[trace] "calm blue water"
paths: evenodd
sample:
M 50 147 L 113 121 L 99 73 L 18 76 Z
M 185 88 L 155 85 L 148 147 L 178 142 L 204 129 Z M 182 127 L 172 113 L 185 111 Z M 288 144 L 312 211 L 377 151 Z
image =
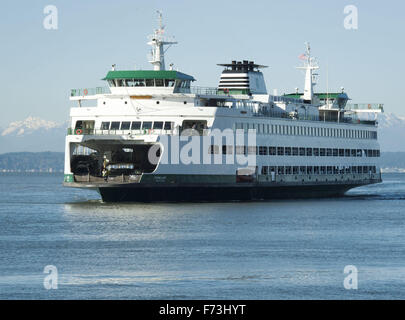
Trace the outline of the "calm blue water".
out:
M 382 184 L 359 188 L 338 199 L 205 204 L 103 204 L 95 192 L 65 188 L 61 186 L 62 174 L 0 174 L 0 299 L 257 299 L 405 299 L 405 174 L 386 174 Z M 343 285 L 344 275 L 343 270 L 346 265 L 355 265 L 358 270 L 358 290 L 346 290 Z M 58 271 L 58 290 L 46 290 L 43 286 L 45 265 L 55 265 Z

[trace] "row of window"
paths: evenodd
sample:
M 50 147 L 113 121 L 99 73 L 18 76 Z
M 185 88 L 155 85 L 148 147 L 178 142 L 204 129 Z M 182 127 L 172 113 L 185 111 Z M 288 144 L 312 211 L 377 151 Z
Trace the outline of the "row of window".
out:
M 109 86 L 112 87 L 172 87 L 176 86 L 176 88 L 190 88 L 190 80 L 185 80 L 163 79 L 116 79 L 114 80 L 108 80 Z
M 261 134 L 268 134 L 309 136 L 330 137 L 342 138 L 363 139 L 377 139 L 377 131 L 363 130 L 352 129 L 334 128 L 312 127 L 292 125 L 267 124 L 259 123 L 235 123 L 235 130 L 244 130 L 244 132 L 248 132 L 248 130 L 256 130 L 256 133 Z
M 118 121 L 114 121 L 110 122 L 102 122 L 100 129 L 103 130 L 151 130 L 149 129 L 156 130 L 172 130 L 174 127 L 174 122 L 153 121 L 131 121 L 133 122 L 127 121 L 122 122 Z
M 343 157 L 380 157 L 380 150 L 370 149 L 349 149 L 327 148 L 314 148 L 294 147 L 258 146 L 235 146 L 235 153 L 247 155 L 247 154 L 266 155 L 289 156 L 310 156 Z M 209 148 L 209 154 L 219 154 L 222 150 L 222 154 L 233 154 L 234 146 L 227 145 L 223 145 L 221 150 L 219 145 L 211 145 Z
M 262 166 L 261 171 L 262 175 L 276 174 L 281 175 L 314 174 L 340 174 L 375 173 L 377 172 L 376 166 L 348 166 L 344 167 L 340 166 Z

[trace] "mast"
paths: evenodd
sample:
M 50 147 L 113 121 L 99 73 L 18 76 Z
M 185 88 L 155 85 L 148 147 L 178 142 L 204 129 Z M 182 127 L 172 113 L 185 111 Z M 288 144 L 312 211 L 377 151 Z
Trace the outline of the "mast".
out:
M 152 46 L 151 55 L 148 61 L 154 66 L 154 70 L 157 71 L 161 70 L 165 70 L 164 53 L 168 50 L 168 46 L 165 51 L 164 45 L 168 45 L 177 44 L 177 42 L 168 40 L 163 36 L 165 27 L 162 23 L 162 11 L 157 11 L 159 19 L 159 28 L 154 31 L 154 34 L 149 36 L 150 41 L 147 44 Z
M 300 67 L 297 67 L 297 69 L 301 69 L 305 70 L 305 85 L 304 94 L 302 98 L 305 100 L 310 101 L 312 104 L 314 93 L 313 88 L 315 84 L 313 70 L 319 69 L 319 67 L 316 62 L 315 58 L 311 57 L 311 50 L 309 42 L 305 43 L 306 48 L 306 52 L 304 56 L 304 65 Z

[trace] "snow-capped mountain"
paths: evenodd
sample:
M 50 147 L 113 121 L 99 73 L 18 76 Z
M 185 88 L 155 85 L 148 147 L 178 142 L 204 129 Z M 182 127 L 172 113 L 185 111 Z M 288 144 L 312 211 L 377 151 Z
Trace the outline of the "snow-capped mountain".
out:
M 44 120 L 36 117 L 29 117 L 22 121 L 17 121 L 10 123 L 8 127 L 1 131 L 1 136 L 14 135 L 20 136 L 26 134 L 24 135 L 31 134 L 38 130 L 42 130 L 47 131 L 51 129 L 58 128 L 62 127 L 64 124 L 51 121 Z
M 27 119 L 10 123 L 6 128 L 0 130 L 0 153 L 29 151 L 27 152 L 52 151 L 64 151 L 64 139 L 67 127 L 67 123 L 60 123 L 58 122 L 45 120 L 37 117 L 28 117 Z
M 378 124 L 379 122 L 378 130 L 380 147 L 383 152 L 389 151 L 394 152 L 398 151 L 405 152 L 405 117 L 399 116 L 392 113 L 383 113 L 378 116 Z

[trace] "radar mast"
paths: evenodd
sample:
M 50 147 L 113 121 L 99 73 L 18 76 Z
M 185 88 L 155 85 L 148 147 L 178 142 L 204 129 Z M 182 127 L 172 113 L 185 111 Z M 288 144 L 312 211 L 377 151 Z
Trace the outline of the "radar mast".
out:
M 157 10 L 159 21 L 159 28 L 154 30 L 154 34 L 149 36 L 149 40 L 148 45 L 152 46 L 151 54 L 149 58 L 149 62 L 154 66 L 154 70 L 157 71 L 161 70 L 165 70 L 164 54 L 167 50 L 172 44 L 177 44 L 177 42 L 168 39 L 164 37 L 164 31 L 165 26 L 162 23 L 162 12 Z M 165 50 L 164 46 L 169 46 Z

